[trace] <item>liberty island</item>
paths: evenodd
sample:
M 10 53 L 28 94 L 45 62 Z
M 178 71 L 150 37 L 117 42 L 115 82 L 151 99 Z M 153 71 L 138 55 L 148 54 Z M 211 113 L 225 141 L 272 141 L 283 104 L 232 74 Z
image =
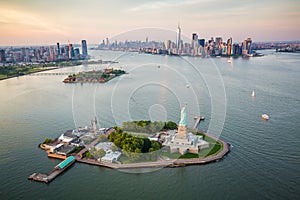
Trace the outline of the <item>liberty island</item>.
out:
M 69 130 L 62 134 L 57 138 L 53 140 L 46 138 L 44 142 L 38 146 L 44 149 L 51 158 L 63 159 L 49 174 L 33 173 L 27 179 L 46 183 L 50 182 L 76 162 L 78 162 L 115 169 L 159 168 L 166 167 L 180 167 L 190 165 L 205 164 L 222 159 L 230 150 L 230 145 L 223 141 L 213 137 L 198 129 L 188 129 L 186 123 L 186 105 L 181 108 L 181 118 L 177 129 L 174 129 L 174 125 L 178 126 L 173 122 L 164 123 L 160 122 L 150 122 L 149 124 L 157 126 L 159 131 L 152 136 L 146 137 L 134 136 L 134 133 L 126 133 L 119 127 L 103 128 L 97 129 L 97 119 L 91 120 L 91 127 L 87 127 L 83 128 L 79 127 L 73 130 Z M 194 127 L 197 127 L 203 117 L 195 117 L 195 123 Z M 147 126 L 146 121 L 140 121 L 143 127 Z M 140 143 L 141 147 L 134 147 L 134 143 Z M 133 123 L 134 124 L 139 124 L 139 122 L 127 122 L 123 124 Z M 129 140 L 129 144 L 125 142 Z

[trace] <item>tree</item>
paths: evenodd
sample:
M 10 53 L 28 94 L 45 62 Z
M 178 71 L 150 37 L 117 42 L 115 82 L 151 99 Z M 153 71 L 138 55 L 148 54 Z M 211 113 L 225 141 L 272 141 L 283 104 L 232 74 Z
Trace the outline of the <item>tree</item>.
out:
M 100 134 L 98 137 L 98 138 L 100 142 L 104 142 L 108 141 L 108 139 L 105 134 Z
M 52 142 L 52 140 L 48 138 L 45 138 L 45 141 L 44 139 L 43 144 L 48 144 Z
M 158 142 L 154 141 L 151 141 L 151 147 L 152 151 L 155 151 L 160 149 L 161 147 L 161 146 Z M 149 150 L 150 152 L 150 149 Z
M 87 151 L 85 155 L 86 157 L 92 159 L 93 157 L 93 156 L 90 151 Z
M 111 149 L 113 152 L 117 150 L 117 147 L 114 145 L 112 145 Z
M 176 123 L 171 121 L 168 121 L 166 124 L 166 128 L 172 130 L 177 129 L 178 128 Z
M 143 153 L 149 152 L 149 148 L 151 148 L 151 141 L 147 138 L 143 138 L 143 142 L 144 144 L 142 149 L 141 149 Z
M 98 157 L 100 158 L 100 161 L 101 163 L 101 159 L 104 155 L 105 157 L 106 152 L 102 149 L 99 149 L 97 152 Z

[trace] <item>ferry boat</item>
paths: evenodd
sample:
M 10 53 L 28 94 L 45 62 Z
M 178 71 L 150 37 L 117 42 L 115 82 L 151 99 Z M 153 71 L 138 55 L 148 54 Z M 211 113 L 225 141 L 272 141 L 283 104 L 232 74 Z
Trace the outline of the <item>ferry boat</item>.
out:
M 269 116 L 267 114 L 263 114 L 261 117 L 263 118 L 261 119 L 268 120 L 269 120 Z
M 255 97 L 255 93 L 253 89 L 252 92 L 251 96 L 254 97 Z

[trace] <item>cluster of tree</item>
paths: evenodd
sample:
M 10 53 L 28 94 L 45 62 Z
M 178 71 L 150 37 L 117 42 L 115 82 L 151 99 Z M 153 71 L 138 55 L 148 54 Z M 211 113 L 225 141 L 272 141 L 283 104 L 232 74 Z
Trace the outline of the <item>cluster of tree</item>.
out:
M 76 81 L 76 74 L 72 74 L 74 75 L 70 75 L 67 77 L 73 81 Z
M 111 133 L 108 137 L 109 141 L 113 142 L 116 146 L 122 149 L 123 151 L 137 153 L 146 153 L 155 151 L 160 149 L 161 148 L 161 144 L 155 141 L 151 141 L 147 138 L 143 138 L 131 135 L 131 134 L 124 132 L 119 128 L 115 127 L 115 131 Z
M 154 121 L 156 122 L 152 122 L 149 120 L 141 120 L 141 121 L 123 122 L 122 127 L 125 131 L 137 132 L 148 133 L 155 133 L 160 131 L 164 129 L 168 129 L 170 130 L 177 129 L 177 125 L 176 123 L 171 121 L 165 122 L 160 122 Z
M 100 158 L 100 161 L 102 157 L 105 156 L 106 152 L 102 149 L 98 149 L 98 150 L 94 147 L 90 150 L 89 151 L 89 152 L 87 156 L 89 158 Z
M 45 138 L 45 141 L 44 139 L 43 144 L 48 144 L 52 142 L 52 140 L 48 138 Z
M 105 78 L 104 79 L 111 77 L 109 76 L 111 75 L 103 73 L 101 76 L 101 78 Z
M 108 139 L 105 134 L 100 134 L 98 137 L 99 142 L 107 142 L 108 140 Z
M 113 71 L 111 73 L 116 75 L 117 76 L 127 73 L 123 70 L 117 69 L 118 70 L 113 69 Z

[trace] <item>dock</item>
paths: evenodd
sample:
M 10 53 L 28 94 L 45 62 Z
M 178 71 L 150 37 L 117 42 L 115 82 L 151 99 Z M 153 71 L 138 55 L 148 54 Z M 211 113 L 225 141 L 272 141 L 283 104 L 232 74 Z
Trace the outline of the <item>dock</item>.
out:
M 65 171 L 71 166 L 75 163 L 76 160 L 74 156 L 70 156 L 56 166 L 54 168 L 49 174 L 44 174 L 36 172 L 35 172 L 28 177 L 29 180 L 33 180 L 39 182 L 49 183 L 53 180 L 59 175 Z
M 196 116 L 194 117 L 195 123 L 193 127 L 193 129 L 197 129 L 197 128 L 199 125 L 201 120 L 204 120 L 206 118 L 203 116 Z

